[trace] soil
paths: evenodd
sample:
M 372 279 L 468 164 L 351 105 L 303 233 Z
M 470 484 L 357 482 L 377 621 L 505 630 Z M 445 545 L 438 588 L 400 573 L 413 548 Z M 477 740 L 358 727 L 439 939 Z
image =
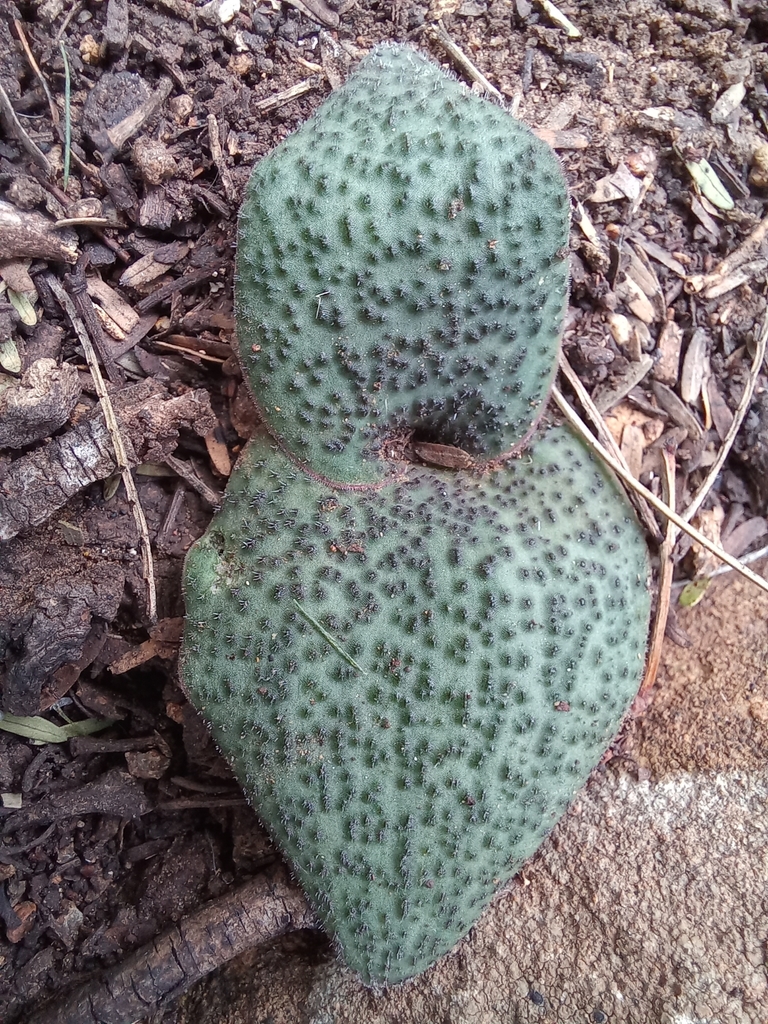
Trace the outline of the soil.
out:
M 174 669 L 183 608 L 180 579 L 184 554 L 205 527 L 256 420 L 233 353 L 232 257 L 237 208 L 252 164 L 310 115 L 367 49 L 383 40 L 407 41 L 466 79 L 440 40 L 452 38 L 513 110 L 557 148 L 574 203 L 571 303 L 563 348 L 643 481 L 658 485 L 660 444 L 676 454 L 678 505 L 683 508 L 711 465 L 742 394 L 765 312 L 768 246 L 746 242 L 768 211 L 768 18 L 761 0 L 634 0 L 560 5 L 582 34 L 573 39 L 530 0 L 345 1 L 244 4 L 230 21 L 185 0 L 13 3 L 0 0 L 0 190 L 0 444 L 0 676 L 5 714 L 63 724 L 101 718 L 113 722 L 106 731 L 44 743 L 0 729 L 0 1018 L 15 1023 L 157 937 L 165 928 L 275 864 L 278 857 L 180 689 Z M 662 674 L 650 705 L 624 729 L 609 760 L 510 892 L 495 904 L 460 951 L 428 975 L 410 1011 L 397 994 L 366 997 L 331 959 L 322 936 L 302 931 L 248 955 L 250 1020 L 598 1020 L 765 1020 L 765 863 L 755 836 L 765 825 L 765 605 L 742 583 L 717 587 L 741 597 L 732 606 L 711 595 L 672 622 L 677 640 L 700 635 L 703 652 L 692 657 L 668 640 Z M 766 532 L 768 404 L 762 371 L 747 419 L 699 519 L 737 556 L 758 547 Z M 212 989 L 164 1012 L 164 1020 L 229 1020 Z M 95 348 L 126 451 L 116 458 L 82 333 Z M 656 912 L 683 919 L 674 883 L 682 871 L 689 881 L 690 932 L 663 927 Z M 712 573 L 699 551 L 684 543 L 676 549 L 677 576 Z M 705 158 L 734 203 L 693 183 Z M 214 983 L 230 1002 L 243 983 L 224 971 Z M 120 479 L 132 472 L 146 527 Z M 71 168 L 65 185 L 66 108 L 71 122 Z M 521 953 L 520 936 L 551 936 Z M 141 533 L 152 540 L 152 573 Z

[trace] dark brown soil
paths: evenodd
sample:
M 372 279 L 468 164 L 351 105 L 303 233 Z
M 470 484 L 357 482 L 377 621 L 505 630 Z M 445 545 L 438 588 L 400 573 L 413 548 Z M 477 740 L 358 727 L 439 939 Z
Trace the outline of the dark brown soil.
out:
M 765 311 L 768 249 L 760 240 L 746 255 L 737 282 L 719 293 L 686 289 L 686 275 L 709 274 L 744 242 L 768 212 L 768 18 L 761 0 L 592 0 L 560 6 L 583 33 L 573 40 L 530 0 L 433 0 L 432 4 L 307 0 L 246 5 L 224 26 L 210 10 L 184 0 L 12 3 L 0 0 L 0 120 L 0 279 L 0 678 L 4 713 L 60 724 L 100 717 L 113 721 L 106 731 L 41 745 L 0 728 L 0 1019 L 33 1019 L 36 1007 L 120 960 L 207 901 L 221 897 L 274 862 L 276 855 L 177 684 L 175 662 L 183 605 L 179 586 L 183 556 L 210 518 L 231 466 L 254 426 L 254 415 L 233 354 L 232 259 L 236 212 L 252 164 L 308 116 L 369 47 L 382 40 L 408 41 L 464 78 L 439 41 L 446 32 L 522 118 L 549 138 L 563 162 L 574 201 L 571 308 L 563 348 L 595 397 L 619 391 L 607 421 L 647 482 L 657 481 L 659 438 L 676 449 L 679 507 L 704 478 L 742 392 Z M 665 754 L 651 744 L 636 757 L 653 781 L 694 757 L 704 769 L 758 768 L 765 752 L 743 723 L 763 721 L 760 687 L 718 704 L 681 675 L 621 740 L 620 753 L 660 729 L 671 739 Z M 768 406 L 763 375 L 745 426 L 705 508 L 705 520 L 739 556 L 765 542 Z M 107 381 L 152 544 L 158 624 L 150 623 L 150 598 L 139 530 L 99 408 L 98 392 L 61 294 L 85 324 Z M 735 202 L 727 212 L 697 194 L 688 166 L 706 157 Z M 283 941 L 279 957 L 322 958 L 326 941 L 309 933 Z M 72 163 L 64 189 L 65 71 L 62 43 L 69 67 Z M 741 83 L 744 97 L 723 123 L 714 101 Z M 7 401 L 6 383 L 30 392 L 24 409 Z M 695 554 L 682 545 L 677 575 L 690 571 Z M 34 316 L 18 313 L 24 292 L 34 301 Z M 306 91 L 294 100 L 279 95 L 300 82 Z M 709 377 L 691 398 L 690 374 Z M 55 231 L 53 221 L 97 218 Z M 738 629 L 748 630 L 751 612 L 746 601 Z M 714 715 L 721 726 L 715 735 L 703 727 Z

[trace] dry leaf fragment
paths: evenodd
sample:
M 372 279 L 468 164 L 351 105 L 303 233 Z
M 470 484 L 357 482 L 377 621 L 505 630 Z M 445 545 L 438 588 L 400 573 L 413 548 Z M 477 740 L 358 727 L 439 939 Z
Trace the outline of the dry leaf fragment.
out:
M 630 345 L 632 333 L 630 322 L 627 316 L 616 312 L 607 314 L 606 319 L 612 336 L 617 345 L 626 348 Z
M 623 279 L 617 285 L 615 290 L 617 295 L 627 306 L 637 318 L 647 324 L 653 323 L 658 317 L 653 305 L 639 285 L 630 274 L 626 274 Z
M 714 105 L 710 115 L 713 124 L 724 124 L 731 120 L 733 115 L 744 99 L 746 95 L 746 88 L 742 82 L 738 82 L 731 86 L 723 92 Z
M 761 144 L 755 151 L 752 156 L 752 167 L 750 173 L 749 180 L 751 184 L 758 188 L 764 188 L 768 187 L 768 144 Z
M 701 510 L 694 520 L 694 524 L 704 536 L 720 547 L 721 542 L 721 528 L 724 518 L 724 510 L 719 504 L 712 509 Z M 706 549 L 697 541 L 693 541 L 691 545 L 691 552 L 696 576 L 710 576 L 721 563 L 719 559 Z
M 231 474 L 231 461 L 228 449 L 224 444 L 215 437 L 215 433 L 212 431 L 206 434 L 204 439 L 208 453 L 215 470 L 222 476 L 227 477 Z
M 579 227 L 585 238 L 594 246 L 599 249 L 602 248 L 601 240 L 591 219 L 586 209 L 581 202 L 576 202 L 573 216 L 575 222 Z
M 720 229 L 717 222 L 707 208 L 709 204 L 705 204 L 700 197 L 692 194 L 690 205 L 691 211 L 708 234 L 713 244 L 717 243 L 719 236 Z
M 710 375 L 706 381 L 705 390 L 708 400 L 710 415 L 720 440 L 724 442 L 733 421 L 733 414 L 727 404 L 718 386 L 717 381 L 714 375 Z
M 24 292 L 18 292 L 9 287 L 6 290 L 9 303 L 12 305 L 18 314 L 21 321 L 24 325 L 32 327 L 37 324 L 37 315 L 31 300 Z M 18 370 L 10 371 L 10 367 L 4 364 L 4 368 L 10 372 L 19 372 L 21 365 L 20 360 Z
M 640 196 L 642 189 L 642 184 L 625 163 L 621 163 L 614 172 L 598 180 L 594 190 L 588 201 L 596 203 L 610 202 L 622 199 L 628 199 L 634 202 Z
M 0 367 L 8 373 L 13 374 L 20 374 L 22 366 L 21 359 L 15 340 L 12 337 L 0 342 Z
M 655 242 L 638 236 L 634 236 L 633 240 L 638 247 L 644 251 L 651 258 L 665 266 L 679 277 L 684 278 L 687 276 L 687 271 L 681 262 Z
M 689 343 L 684 360 L 680 380 L 680 394 L 683 400 L 691 404 L 695 404 L 699 398 L 703 382 L 709 371 L 707 353 L 709 337 L 706 331 L 698 327 L 694 332 Z
M 588 198 L 588 202 L 597 203 L 606 203 L 615 201 L 626 198 L 622 190 L 612 182 L 610 176 L 606 176 L 596 182 L 593 192 Z
M 756 542 L 768 533 L 768 523 L 764 517 L 754 517 L 741 523 L 726 536 L 722 540 L 724 550 L 738 559 Z
M 692 441 L 700 441 L 703 436 L 702 428 L 697 418 L 684 402 L 667 386 L 657 381 L 653 381 L 653 392 L 660 406 L 680 427 L 684 429 Z
M 686 166 L 695 184 L 703 196 L 707 198 L 716 208 L 727 212 L 734 208 L 734 201 L 710 164 L 705 158 L 698 161 L 686 161 Z
M 683 336 L 681 328 L 672 320 L 667 320 L 664 325 L 660 334 L 657 346 L 659 355 L 653 370 L 653 377 L 662 383 L 673 387 L 677 382 L 678 378 Z
M 99 278 L 94 276 L 88 279 L 87 286 L 88 293 L 94 301 L 94 308 L 102 325 L 109 335 L 119 341 L 124 341 L 126 337 L 137 325 L 139 321 L 139 317 L 135 310 L 112 288 Z
M 652 349 L 653 345 L 650 333 L 646 324 L 635 317 L 628 317 L 618 313 L 610 313 L 606 317 L 610 330 L 615 342 L 626 351 L 630 359 L 637 361 L 641 359 L 643 352 Z
M 621 443 L 621 451 L 633 476 L 637 479 L 641 473 L 645 444 L 645 436 L 642 428 L 628 422 L 623 429 Z
M 564 30 L 569 38 L 574 39 L 579 39 L 583 36 L 581 32 L 551 0 L 538 0 L 545 13 L 553 23 Z
M 625 163 L 621 162 L 611 176 L 611 180 L 614 185 L 619 188 L 626 198 L 634 202 L 639 197 L 642 188 L 642 184 Z
M 658 279 L 645 254 L 641 256 L 633 248 L 630 243 L 625 241 L 624 248 L 629 253 L 630 259 L 628 270 L 634 280 L 640 287 L 648 298 L 659 302 L 663 302 L 663 293 Z
M 629 363 L 625 372 L 612 378 L 611 385 L 606 387 L 597 388 L 593 397 L 594 403 L 600 412 L 605 413 L 617 404 L 638 384 L 643 380 L 653 366 L 653 358 L 649 355 L 643 355 L 639 361 Z

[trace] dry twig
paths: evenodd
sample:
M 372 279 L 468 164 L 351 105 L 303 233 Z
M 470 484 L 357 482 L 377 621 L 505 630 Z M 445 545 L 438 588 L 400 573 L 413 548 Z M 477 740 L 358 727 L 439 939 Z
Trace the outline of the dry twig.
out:
M 685 281 L 685 288 L 688 293 L 709 293 L 715 290 L 720 294 L 725 281 L 737 270 L 752 259 L 768 234 L 768 213 L 737 248 L 717 265 L 711 273 L 691 275 Z M 738 283 L 732 286 L 737 287 Z
M 126 1021 L 137 1021 L 166 1006 L 206 975 L 242 953 L 293 931 L 318 927 L 301 891 L 289 882 L 285 869 L 280 867 L 249 882 L 227 896 L 202 908 L 118 964 L 71 994 L 30 1015 L 27 1024 L 122 1024 Z
M 669 612 L 674 566 L 673 551 L 678 532 L 672 521 L 668 518 L 665 538 L 660 547 L 660 567 L 655 615 L 643 681 L 636 697 L 634 706 L 636 711 L 642 710 L 648 696 L 654 685 L 658 671 Z M 668 506 L 674 510 L 676 504 L 675 481 L 675 461 L 673 453 L 665 448 L 661 449 L 662 454 L 664 497 Z
M 553 387 L 552 395 L 561 412 L 582 437 L 589 447 L 631 488 L 643 496 L 649 504 L 681 530 L 689 535 L 719 559 L 730 566 L 761 589 L 768 593 L 768 581 L 753 572 L 688 523 L 665 503 L 639 482 L 602 446 L 567 402 L 557 387 Z
M 196 473 L 194 468 L 187 462 L 170 455 L 165 458 L 166 464 L 213 508 L 217 509 L 222 505 L 223 495 L 206 484 Z
M 43 215 L 34 211 L 21 211 L 11 204 L 0 200 L 0 260 L 29 257 L 73 263 L 78 259 L 77 238 L 73 231 L 58 232 L 54 223 Z
M 768 340 L 768 313 L 759 336 L 747 383 L 743 392 L 727 434 L 714 462 L 710 468 L 707 476 L 686 508 L 683 514 L 684 519 L 689 522 L 701 506 L 714 484 L 730 451 L 751 403 L 758 376 L 765 357 Z M 768 225 L 768 216 L 765 221 Z
M 223 152 L 220 138 L 218 121 L 215 114 L 209 112 L 207 122 L 211 154 L 221 178 L 226 197 L 231 202 L 235 202 L 237 198 L 237 191 L 233 182 L 231 173 L 227 165 Z
M 9 97 L 1 83 L 0 85 L 0 120 L 9 136 L 14 137 L 20 143 L 30 156 L 41 168 L 46 175 L 50 177 L 53 172 L 50 161 L 29 136 L 17 116 Z
M 591 420 L 600 441 L 625 468 L 629 473 L 629 468 L 622 452 L 606 425 L 602 415 L 593 402 L 591 397 L 570 364 L 564 352 L 560 352 L 559 367 L 573 389 L 583 408 Z M 636 506 L 647 529 L 657 542 L 661 542 L 662 536 L 657 523 L 648 505 L 639 494 L 633 492 L 636 502 Z
M 504 98 L 500 91 L 494 87 L 482 73 L 450 37 L 440 21 L 429 29 L 429 33 L 435 41 L 439 43 L 443 48 L 469 78 L 480 85 L 489 95 L 504 103 Z
M 13 24 L 22 47 L 28 62 L 40 84 L 46 97 L 49 107 L 52 122 L 54 127 L 58 128 L 60 121 L 59 111 L 54 100 L 47 82 L 41 71 L 27 40 L 23 25 L 21 21 L 14 19 Z
M 294 85 L 257 102 L 252 105 L 256 110 L 263 114 L 269 113 L 283 105 L 306 94 L 321 85 L 325 79 L 323 74 L 316 74 Z
M 82 320 L 87 330 L 88 335 L 97 349 L 108 378 L 112 383 L 124 383 L 124 374 L 120 368 L 115 362 L 102 326 L 95 313 L 93 303 L 89 294 L 85 272 L 87 257 L 81 254 L 77 262 L 74 272 L 65 278 L 67 289 Z
M 147 616 L 150 623 L 157 620 L 157 608 L 154 566 L 148 527 L 129 466 L 129 462 L 112 404 L 101 372 L 93 345 L 84 324 L 80 318 L 72 300 L 56 278 L 51 274 L 45 274 L 45 280 L 71 322 L 85 353 L 115 451 L 116 463 L 119 468 L 139 534 L 143 568 L 147 589 Z

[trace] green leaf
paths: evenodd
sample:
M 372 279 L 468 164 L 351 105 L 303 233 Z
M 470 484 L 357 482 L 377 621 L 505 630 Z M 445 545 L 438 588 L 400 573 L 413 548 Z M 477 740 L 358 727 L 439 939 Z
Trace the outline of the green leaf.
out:
M 58 726 L 39 716 L 31 717 L 0 713 L 0 729 L 29 739 L 37 743 L 62 743 L 73 737 L 91 734 L 107 728 L 113 724 L 113 720 L 105 719 L 89 719 L 63 726 Z
M 687 162 L 686 166 L 696 185 L 704 197 L 720 210 L 729 211 L 734 208 L 734 202 L 712 167 L 706 159 Z
M 18 349 L 14 340 L 12 338 L 0 343 L 0 366 L 10 373 L 17 374 L 21 372 L 22 365 Z M 10 299 L 12 290 L 8 289 L 7 293 Z M 37 321 L 33 320 L 33 324 Z
M 679 604 L 684 607 L 694 607 L 703 597 L 711 582 L 710 577 L 704 577 L 687 584 L 683 589 L 679 598 Z

